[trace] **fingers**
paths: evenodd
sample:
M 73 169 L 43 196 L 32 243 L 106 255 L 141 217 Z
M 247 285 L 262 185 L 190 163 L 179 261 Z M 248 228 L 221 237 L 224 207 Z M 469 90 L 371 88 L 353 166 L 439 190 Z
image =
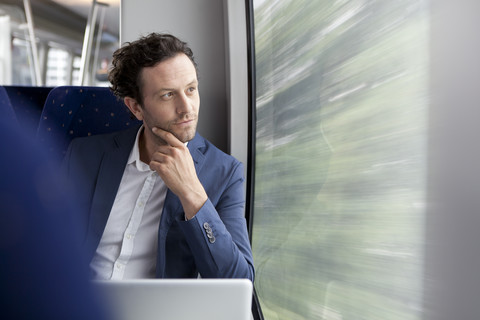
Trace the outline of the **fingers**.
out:
M 149 165 L 151 169 L 152 170 L 156 171 L 160 176 L 163 180 L 164 175 L 169 171 L 171 166 L 168 162 L 168 158 L 158 154 L 154 160 L 153 158 Z
M 175 147 L 167 146 L 161 146 L 152 156 L 149 165 L 152 170 L 157 171 L 160 176 L 164 179 L 164 175 L 170 172 L 176 171 L 176 163 L 179 156 L 178 151 Z
M 174 161 L 174 159 L 178 159 L 183 156 L 180 154 L 182 153 L 180 148 L 175 147 L 167 145 L 163 146 L 159 146 L 156 151 L 152 154 L 151 161 L 151 162 L 166 163 L 169 161 Z
M 167 131 L 155 127 L 151 129 L 157 136 L 164 140 L 166 144 L 157 146 L 155 151 L 152 155 L 150 159 L 150 166 L 153 170 L 158 171 L 162 171 L 159 166 L 164 167 L 166 166 L 171 168 L 171 167 L 175 166 L 175 163 L 181 163 L 190 157 L 191 158 L 190 154 L 184 143 L 179 140 L 171 133 Z
M 170 132 L 164 130 L 157 127 L 152 127 L 152 132 L 163 140 L 170 146 L 175 147 L 180 147 L 185 145 L 176 137 Z

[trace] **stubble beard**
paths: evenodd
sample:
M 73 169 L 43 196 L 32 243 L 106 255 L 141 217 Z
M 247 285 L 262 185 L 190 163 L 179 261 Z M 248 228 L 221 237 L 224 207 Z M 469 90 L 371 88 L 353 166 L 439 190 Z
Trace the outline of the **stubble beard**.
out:
M 179 140 L 183 143 L 185 143 L 191 140 L 195 137 L 197 125 L 197 118 L 195 117 L 193 121 L 195 122 L 189 126 L 184 128 L 181 130 L 175 130 L 174 125 L 175 127 L 176 121 L 173 121 L 164 126 L 157 124 L 150 126 L 150 131 L 153 127 L 157 127 L 161 129 L 171 133 Z M 155 142 L 159 145 L 163 145 L 167 143 L 164 140 L 154 134 L 153 135 L 157 141 Z

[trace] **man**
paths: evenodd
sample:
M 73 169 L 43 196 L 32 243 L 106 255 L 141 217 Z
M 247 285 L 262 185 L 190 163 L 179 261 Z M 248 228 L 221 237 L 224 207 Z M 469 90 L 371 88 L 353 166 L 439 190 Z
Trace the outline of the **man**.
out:
M 152 33 L 117 50 L 114 54 L 109 78 L 112 91 L 123 100 L 134 116 L 143 122 L 142 127 L 116 133 L 73 140 L 65 159 L 66 174 L 70 181 L 75 181 L 75 192 L 79 197 L 79 205 L 85 212 L 85 243 L 93 258 L 90 265 L 96 279 L 159 278 L 213 277 L 218 278 L 254 278 L 253 261 L 244 216 L 243 165 L 232 157 L 223 153 L 196 132 L 200 100 L 198 90 L 197 71 L 192 52 L 185 43 L 171 35 Z

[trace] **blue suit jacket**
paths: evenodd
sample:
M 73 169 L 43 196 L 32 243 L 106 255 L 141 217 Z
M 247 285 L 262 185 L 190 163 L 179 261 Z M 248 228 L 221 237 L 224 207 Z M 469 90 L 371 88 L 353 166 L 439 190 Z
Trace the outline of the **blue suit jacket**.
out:
M 187 145 L 194 161 L 197 174 L 209 198 L 193 219 L 185 222 L 183 208 L 177 196 L 168 189 L 159 227 L 157 265 L 157 278 L 176 278 L 197 277 L 199 272 L 203 278 L 250 278 L 253 282 L 254 274 L 253 261 L 244 214 L 243 165 L 232 157 L 224 153 L 198 134 Z M 128 130 L 109 134 L 74 139 L 68 149 L 63 168 L 69 183 L 78 197 L 78 206 L 83 214 L 81 227 L 85 235 L 86 249 L 91 259 L 102 236 L 111 209 L 131 150 L 133 146 L 138 128 L 133 128 Z

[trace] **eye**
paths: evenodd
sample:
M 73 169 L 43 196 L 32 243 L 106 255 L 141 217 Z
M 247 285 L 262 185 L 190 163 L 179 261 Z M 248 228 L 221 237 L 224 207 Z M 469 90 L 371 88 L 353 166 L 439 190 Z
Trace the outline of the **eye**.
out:
M 167 100 L 171 98 L 172 96 L 173 98 L 173 94 L 172 92 L 168 92 L 162 95 L 161 96 L 162 99 Z
M 188 94 L 189 92 L 190 94 L 195 92 L 196 91 L 196 87 L 189 87 L 187 90 Z

